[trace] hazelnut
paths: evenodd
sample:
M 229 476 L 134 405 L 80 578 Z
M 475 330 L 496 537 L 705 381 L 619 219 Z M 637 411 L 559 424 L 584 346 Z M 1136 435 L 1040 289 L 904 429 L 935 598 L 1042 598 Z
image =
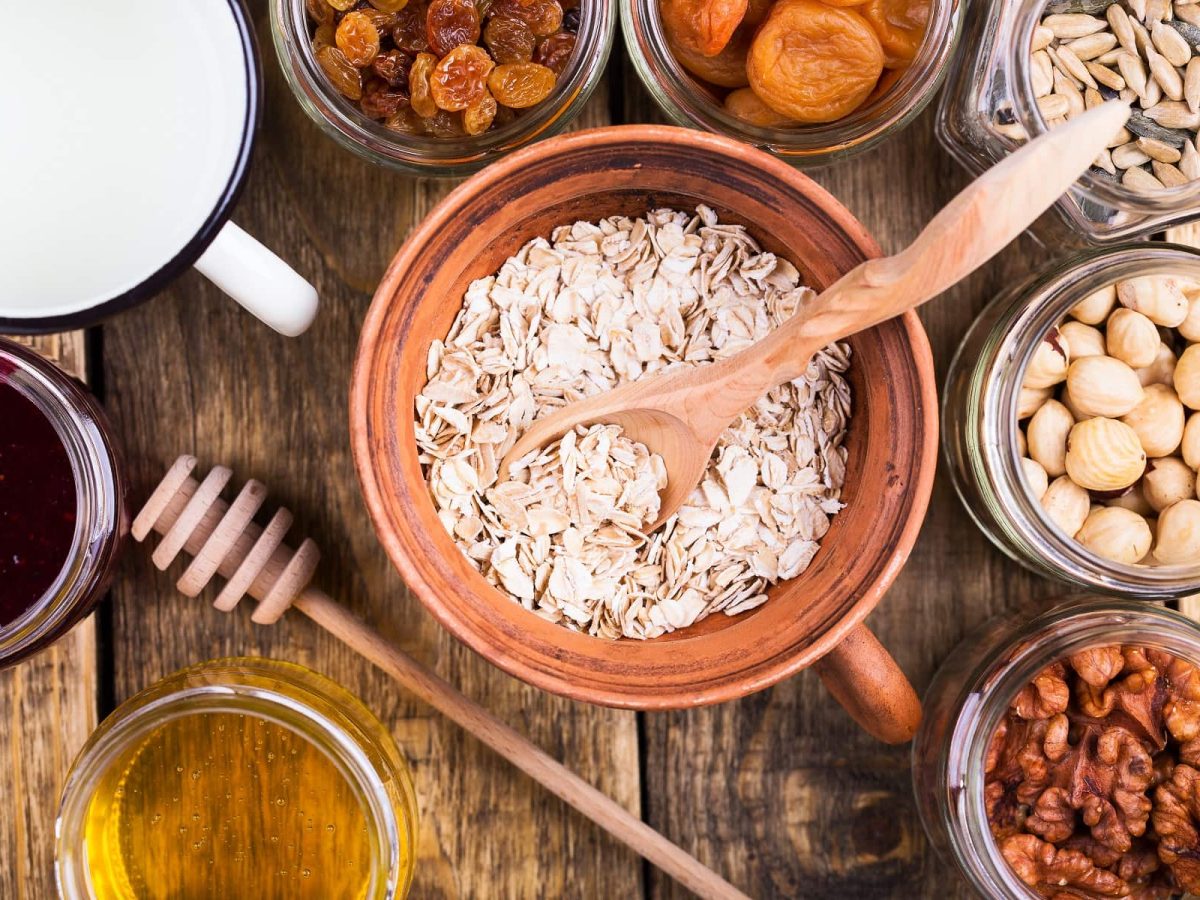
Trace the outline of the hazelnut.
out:
M 1059 401 L 1051 399 L 1045 402 L 1029 421 L 1027 428 L 1028 455 L 1043 467 L 1049 476 L 1056 477 L 1066 473 L 1065 456 L 1068 435 L 1076 421 L 1066 407 Z
M 1022 387 L 1019 393 L 1017 405 L 1017 414 L 1018 420 L 1023 420 L 1033 415 L 1052 395 L 1052 390 L 1048 388 L 1037 389 Z
M 1089 356 L 1102 356 L 1107 354 L 1104 334 L 1097 328 L 1075 321 L 1068 321 L 1059 326 L 1059 333 L 1065 338 L 1070 349 L 1070 359 L 1077 359 Z
M 1117 507 L 1102 507 L 1090 513 L 1075 538 L 1086 548 L 1096 555 L 1115 562 L 1130 565 L 1136 564 L 1144 558 L 1150 549 L 1153 537 L 1146 519 L 1132 511 Z
M 1156 325 L 1148 318 L 1142 314 L 1122 307 L 1114 311 L 1107 320 L 1106 329 L 1106 342 L 1107 354 L 1124 362 L 1132 368 L 1142 368 L 1151 365 L 1156 358 L 1161 341 Z
M 1187 316 L 1177 329 L 1181 336 L 1190 341 L 1200 341 L 1200 295 L 1189 291 L 1185 291 L 1189 304 L 1189 311 Z
M 1124 306 L 1145 315 L 1157 325 L 1173 328 L 1181 324 L 1188 315 L 1189 305 L 1178 281 L 1170 275 L 1139 276 L 1116 284 L 1119 302 Z
M 1146 500 L 1140 482 L 1119 496 L 1107 501 L 1107 506 L 1119 507 L 1133 511 L 1144 517 L 1153 516 L 1155 511 Z
M 1069 347 L 1057 328 L 1051 328 L 1043 338 L 1035 350 L 1027 366 L 1022 385 L 1031 388 L 1042 388 L 1051 387 L 1065 380 L 1070 358 Z
M 1090 511 L 1091 502 L 1088 492 L 1064 475 L 1051 482 L 1040 501 L 1042 507 L 1048 518 L 1068 536 L 1073 538 L 1082 526 Z
M 1091 417 L 1080 410 L 1071 397 L 1069 390 L 1064 387 L 1060 395 L 1060 401 L 1072 416 L 1076 422 L 1085 420 Z
M 1067 386 L 1072 401 L 1078 410 L 1088 416 L 1120 417 L 1134 409 L 1143 398 L 1143 390 L 1136 374 L 1128 365 L 1118 359 L 1106 357 L 1087 357 L 1074 361 L 1068 369 Z
M 1189 345 L 1179 358 L 1174 371 L 1174 388 L 1183 404 L 1194 410 L 1200 409 L 1200 344 Z
M 1147 501 L 1156 512 L 1160 512 L 1181 500 L 1195 498 L 1196 481 L 1195 472 L 1180 459 L 1173 457 L 1148 460 L 1145 473 L 1141 481 L 1142 491 Z
M 1040 502 L 1047 491 L 1049 480 L 1045 469 L 1037 462 L 1029 458 L 1023 457 L 1021 462 L 1027 485 L 1035 499 Z
M 1137 370 L 1139 381 L 1143 386 L 1156 383 L 1174 387 L 1174 372 L 1177 362 L 1176 354 L 1165 342 L 1160 344 L 1155 360 L 1151 365 Z
M 1087 490 L 1105 492 L 1122 490 L 1137 481 L 1145 469 L 1146 457 L 1136 433 L 1128 425 L 1113 419 L 1098 417 L 1074 425 L 1069 434 L 1065 462 L 1067 473 L 1076 484 Z
M 1089 325 L 1095 325 L 1105 321 L 1117 300 L 1117 290 L 1116 285 L 1111 285 L 1095 292 L 1087 297 L 1070 310 L 1070 315 L 1079 322 Z
M 1174 453 L 1183 439 L 1185 411 L 1174 390 L 1162 384 L 1154 384 L 1145 388 L 1143 401 L 1129 413 L 1121 417 L 1121 421 L 1130 426 L 1136 432 L 1146 454 L 1151 457 L 1165 457 Z
M 1192 563 L 1200 560 L 1200 500 L 1186 499 L 1178 502 L 1164 510 L 1160 515 L 1157 530 L 1157 539 L 1153 552 L 1156 559 L 1165 564 L 1181 564 Z
M 1200 413 L 1193 413 L 1187 419 L 1181 443 L 1181 453 L 1186 464 L 1194 470 L 1200 470 Z

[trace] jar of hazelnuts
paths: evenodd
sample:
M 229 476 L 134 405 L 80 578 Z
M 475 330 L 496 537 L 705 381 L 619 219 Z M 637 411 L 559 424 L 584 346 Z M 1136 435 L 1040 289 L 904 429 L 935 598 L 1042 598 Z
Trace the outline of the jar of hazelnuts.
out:
M 989 622 L 949 654 L 924 694 L 924 716 L 913 746 L 913 785 L 921 820 L 934 848 L 955 864 L 978 895 L 999 900 L 1129 897 L 1158 900 L 1200 893 L 1200 841 L 1200 741 L 1200 626 L 1176 612 L 1151 604 L 1086 596 L 1038 613 L 1023 608 Z
M 1200 466 L 1200 253 L 1178 246 L 1140 244 L 1083 254 L 994 300 L 973 324 L 951 365 L 944 397 L 943 441 L 959 497 L 984 532 L 1007 554 L 1037 571 L 1092 590 L 1122 596 L 1163 599 L 1200 592 L 1200 498 L 1197 494 L 1197 470 Z

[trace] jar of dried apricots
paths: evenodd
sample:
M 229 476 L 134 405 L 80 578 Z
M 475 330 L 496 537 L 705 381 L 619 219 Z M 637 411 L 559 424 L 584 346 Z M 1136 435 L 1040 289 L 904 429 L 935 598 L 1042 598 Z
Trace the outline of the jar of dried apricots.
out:
M 938 119 L 938 138 L 968 169 L 980 173 L 1029 140 L 1104 101 L 1119 97 L 1131 103 L 1131 119 L 1057 207 L 1062 217 L 1075 232 L 1091 243 L 1104 243 L 1145 236 L 1200 217 L 1200 152 L 1196 151 L 1200 115 L 1200 5 L 1185 0 L 991 0 L 971 16 L 964 38 L 969 51 L 956 61 L 941 101 Z
M 302 107 L 338 143 L 365 158 L 397 170 L 426 175 L 464 175 L 507 153 L 560 130 L 581 110 L 603 74 L 615 31 L 616 13 L 610 0 L 271 0 L 272 33 L 284 75 Z
M 678 124 L 726 134 L 761 147 L 796 165 L 820 165 L 870 147 L 907 125 L 935 95 L 956 45 L 960 22 L 960 0 L 620 0 L 626 43 L 639 76 L 660 107 Z

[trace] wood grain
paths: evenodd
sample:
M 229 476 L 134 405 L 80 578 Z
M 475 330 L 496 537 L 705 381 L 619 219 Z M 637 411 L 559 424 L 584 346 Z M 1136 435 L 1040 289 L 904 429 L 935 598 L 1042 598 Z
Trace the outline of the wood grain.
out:
M 97 651 L 95 614 L 81 622 L 69 635 L 32 659 L 0 673 L 0 811 L 0 898 L 39 900 L 54 896 L 53 857 L 58 800 L 67 770 L 80 748 L 97 724 Z M 66 372 L 86 380 L 87 358 L 83 331 L 20 340 L 59 364 Z

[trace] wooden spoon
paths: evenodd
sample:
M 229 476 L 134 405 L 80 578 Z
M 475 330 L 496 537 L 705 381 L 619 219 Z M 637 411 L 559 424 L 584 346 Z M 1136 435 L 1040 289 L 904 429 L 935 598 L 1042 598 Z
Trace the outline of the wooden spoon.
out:
M 869 260 L 853 269 L 825 291 L 802 305 L 792 318 L 758 343 L 724 360 L 641 379 L 568 406 L 533 423 L 502 459 L 499 475 L 505 478 L 514 462 L 557 439 L 578 424 L 609 423 L 621 426 L 625 434 L 663 457 L 669 482 L 662 492 L 660 514 L 649 530 L 659 526 L 675 513 L 703 477 L 719 437 L 735 419 L 774 386 L 803 376 L 813 355 L 830 344 L 904 313 L 945 291 L 994 256 L 1060 198 L 1100 154 L 1129 117 L 1129 105 L 1113 100 L 1034 140 L 979 177 L 942 210 L 909 247 L 895 256 Z

